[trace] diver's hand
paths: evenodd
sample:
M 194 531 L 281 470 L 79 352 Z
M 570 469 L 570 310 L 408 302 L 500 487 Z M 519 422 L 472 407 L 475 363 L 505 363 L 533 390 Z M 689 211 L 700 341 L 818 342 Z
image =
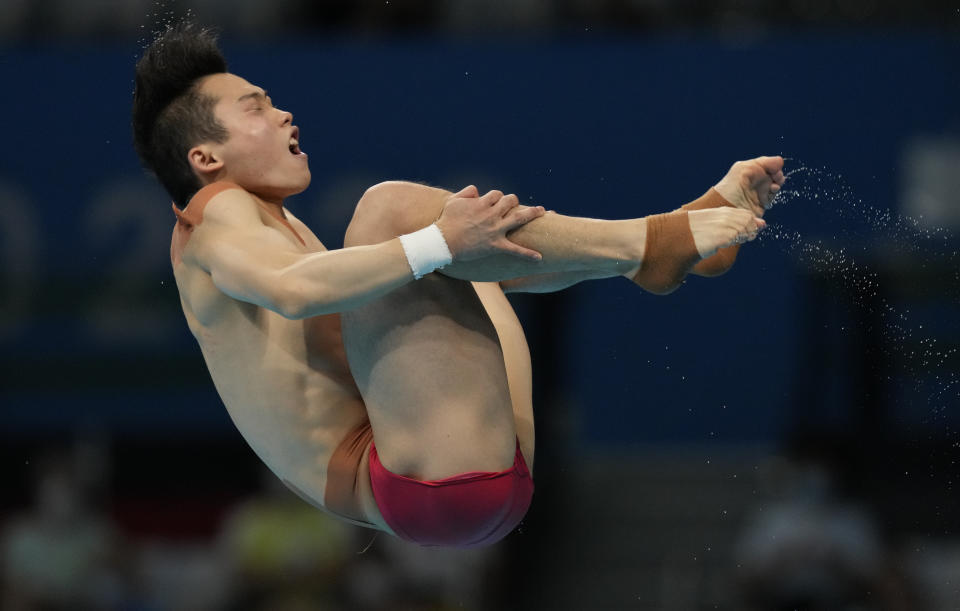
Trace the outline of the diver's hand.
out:
M 516 195 L 504 195 L 501 191 L 493 190 L 480 197 L 476 187 L 470 186 L 448 197 L 436 224 L 441 230 L 455 261 L 473 260 L 494 254 L 508 254 L 536 261 L 542 258 L 538 252 L 521 246 L 506 238 L 507 233 L 544 214 L 545 210 L 540 206 L 533 207 L 521 206 Z
M 759 157 L 751 160 L 735 162 L 724 178 L 714 188 L 728 201 L 736 207 L 751 212 L 757 217 L 762 217 L 765 211 L 772 207 L 773 200 L 786 180 L 783 171 L 784 159 L 778 155 L 771 157 Z

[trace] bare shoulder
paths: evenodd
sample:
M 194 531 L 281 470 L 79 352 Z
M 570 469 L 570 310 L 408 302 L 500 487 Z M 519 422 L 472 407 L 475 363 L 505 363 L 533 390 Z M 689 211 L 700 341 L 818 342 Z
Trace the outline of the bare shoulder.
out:
M 174 236 L 175 248 L 179 251 L 176 259 L 185 263 L 187 268 L 197 266 L 201 268 L 206 267 L 202 262 L 210 245 L 219 242 L 222 235 L 238 228 L 250 227 L 259 221 L 256 210 L 256 203 L 252 195 L 233 183 L 222 182 L 208 185 L 197 192 L 183 211 L 178 214 L 178 226 L 186 227 L 188 232 L 187 237 L 177 244 L 176 231 Z
M 249 253 L 282 253 L 286 255 L 295 253 L 289 241 L 281 232 L 265 223 L 260 204 L 255 196 L 240 187 L 234 185 L 214 193 L 205 204 L 203 210 L 203 223 L 199 224 L 194 232 L 192 255 L 196 257 L 198 262 L 208 259 L 216 251 L 222 255 L 227 251 L 241 251 Z
M 262 224 L 258 210 L 258 206 L 254 196 L 239 186 L 234 185 L 217 193 L 210 198 L 204 209 L 204 220 L 218 226 L 248 226 L 252 224 Z

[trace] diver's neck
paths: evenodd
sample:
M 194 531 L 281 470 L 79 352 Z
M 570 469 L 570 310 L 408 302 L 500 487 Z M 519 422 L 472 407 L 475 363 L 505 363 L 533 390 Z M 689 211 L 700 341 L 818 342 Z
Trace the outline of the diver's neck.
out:
M 250 194 L 263 206 L 269 210 L 273 215 L 283 219 L 286 219 L 282 198 L 268 198 L 254 193 Z

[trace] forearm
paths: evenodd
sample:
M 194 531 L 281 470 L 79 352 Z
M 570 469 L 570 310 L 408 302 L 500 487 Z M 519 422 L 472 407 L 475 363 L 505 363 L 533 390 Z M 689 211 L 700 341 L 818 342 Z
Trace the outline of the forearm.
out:
M 540 252 L 543 258 L 537 262 L 506 255 L 495 255 L 467 262 L 456 261 L 441 270 L 443 274 L 459 279 L 475 281 L 503 281 L 526 276 L 574 272 L 589 273 L 591 277 L 606 277 L 620 275 L 638 267 L 643 257 L 646 234 L 646 219 L 611 221 L 565 216 L 551 212 L 530 222 L 507 235 L 510 240 L 520 245 Z
M 272 290 L 265 291 L 267 303 L 261 304 L 288 318 L 299 319 L 353 309 L 377 298 L 412 281 L 413 276 L 399 240 L 395 239 L 383 243 L 310 254 L 285 267 L 276 273 L 271 280 Z

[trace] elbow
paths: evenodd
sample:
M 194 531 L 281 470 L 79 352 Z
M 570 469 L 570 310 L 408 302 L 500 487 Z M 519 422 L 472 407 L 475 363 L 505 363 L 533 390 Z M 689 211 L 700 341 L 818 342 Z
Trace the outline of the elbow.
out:
M 309 300 L 305 293 L 297 287 L 288 287 L 274 295 L 270 309 L 287 319 L 294 320 L 301 320 L 320 313 L 315 311 L 317 305 L 316 300 Z
M 345 302 L 341 295 L 336 295 L 324 284 L 311 283 L 307 285 L 290 285 L 286 286 L 275 294 L 271 309 L 285 318 L 292 320 L 300 320 L 315 316 L 339 312 L 343 309 Z
M 291 300 L 277 300 L 270 309 L 287 319 L 292 320 L 301 320 L 308 317 L 306 308 L 303 303 Z

